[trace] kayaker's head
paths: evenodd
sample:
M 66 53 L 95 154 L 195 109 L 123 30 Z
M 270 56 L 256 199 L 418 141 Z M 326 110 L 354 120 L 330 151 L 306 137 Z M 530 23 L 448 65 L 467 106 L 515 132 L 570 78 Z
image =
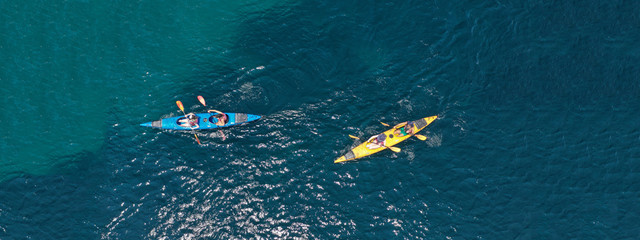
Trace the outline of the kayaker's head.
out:
M 386 135 L 384 134 L 379 134 L 376 138 L 376 140 L 380 143 L 384 142 L 386 139 Z
M 414 123 L 412 122 L 408 122 L 405 127 L 405 131 L 413 131 Z
M 197 119 L 197 116 L 195 114 L 191 114 L 187 117 L 191 120 L 193 120 Z
M 228 118 L 226 114 L 218 114 L 214 116 L 220 121 L 225 122 L 229 119 Z

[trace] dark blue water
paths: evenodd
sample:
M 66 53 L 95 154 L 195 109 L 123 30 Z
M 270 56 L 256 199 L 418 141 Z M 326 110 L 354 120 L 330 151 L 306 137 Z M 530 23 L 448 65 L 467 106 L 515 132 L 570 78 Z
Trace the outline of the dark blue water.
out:
M 0 239 L 517 239 L 640 239 L 640 101 L 640 33 L 640 4 L 633 1 L 409 1 L 378 2 L 362 1 L 244 1 L 195 3 L 139 1 L 91 2 L 8 1 L 0 3 L 0 94 L 0 151 Z M 212 109 L 264 115 L 259 122 L 223 130 L 228 137 L 224 142 L 216 131 L 199 131 L 200 147 L 190 133 L 141 128 L 137 124 L 181 114 L 174 101 L 181 100 L 189 112 L 207 111 L 195 98 L 202 94 Z M 357 161 L 334 165 L 333 161 L 359 143 L 347 135 L 367 137 L 388 129 L 378 122 L 393 124 L 438 114 L 440 118 L 421 132 L 428 140 L 410 139 L 397 145 L 402 152 L 385 151 Z

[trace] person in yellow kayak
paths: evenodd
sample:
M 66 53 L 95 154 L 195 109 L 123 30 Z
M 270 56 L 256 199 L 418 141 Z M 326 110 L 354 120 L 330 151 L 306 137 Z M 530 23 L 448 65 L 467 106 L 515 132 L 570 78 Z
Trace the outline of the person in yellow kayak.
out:
M 190 113 L 186 115 L 185 118 L 182 118 L 178 121 L 180 122 L 180 126 L 187 128 L 195 129 L 199 128 L 198 121 L 198 115 L 197 117 L 194 113 Z
M 410 122 L 404 122 L 399 124 L 394 127 L 397 130 L 394 130 L 394 134 L 396 137 L 400 137 L 408 135 L 411 135 L 414 131 L 414 125 L 413 123 L 409 121 Z
M 368 140 L 366 141 L 369 143 L 365 146 L 369 149 L 375 149 L 386 146 L 385 145 L 386 135 L 384 133 L 374 136 L 373 136 Z

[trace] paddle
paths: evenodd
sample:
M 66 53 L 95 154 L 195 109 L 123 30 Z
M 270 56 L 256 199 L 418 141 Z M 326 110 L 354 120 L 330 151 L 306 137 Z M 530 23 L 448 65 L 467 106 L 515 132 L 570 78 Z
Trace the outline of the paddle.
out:
M 401 149 L 396 147 L 390 146 L 387 147 L 388 146 L 384 146 L 397 153 L 401 151 Z
M 197 97 L 201 104 L 202 103 L 206 108 L 206 104 L 204 98 L 201 96 L 199 96 Z
M 197 96 L 198 99 L 201 104 L 206 107 L 206 103 L 203 97 L 199 95 L 200 96 Z M 219 132 L 222 137 L 223 142 L 225 139 L 226 141 L 226 136 L 220 129 Z
M 401 149 L 396 147 L 390 146 L 387 147 L 388 146 L 384 146 L 397 153 L 401 151 Z
M 428 138 L 426 136 L 417 134 L 414 134 L 414 136 L 418 138 L 420 140 L 424 141 Z
M 425 139 L 426 141 L 427 137 L 423 135 L 417 134 L 413 134 L 413 136 L 414 136 L 420 140 L 424 141 Z M 379 122 L 383 125 L 388 127 L 391 125 L 381 122 Z
M 383 147 L 389 148 L 391 150 L 395 152 L 396 152 L 396 153 L 401 151 L 401 149 L 396 147 L 390 146 L 384 146 L 383 144 Z M 361 139 L 357 137 L 352 135 L 349 135 L 350 138 L 351 136 L 351 138 L 360 140 Z
M 182 101 L 176 101 L 176 103 L 179 108 L 183 113 L 185 116 L 186 118 L 187 114 L 184 112 L 184 108 L 182 103 L 180 102 Z M 193 129 L 193 128 L 191 129 L 196 139 L 198 144 L 200 145 L 201 144 L 198 138 Z

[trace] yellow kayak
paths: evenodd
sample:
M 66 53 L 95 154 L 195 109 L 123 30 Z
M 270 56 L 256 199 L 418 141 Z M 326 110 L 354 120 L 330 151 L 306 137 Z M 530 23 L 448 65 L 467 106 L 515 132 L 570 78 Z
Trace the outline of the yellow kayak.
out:
M 346 154 L 335 160 L 334 163 L 336 163 L 353 160 L 367 156 L 381 151 L 399 143 L 409 138 L 433 122 L 438 116 L 432 116 L 413 121 L 401 123 L 386 131 L 371 138 L 363 143 L 352 149 Z

